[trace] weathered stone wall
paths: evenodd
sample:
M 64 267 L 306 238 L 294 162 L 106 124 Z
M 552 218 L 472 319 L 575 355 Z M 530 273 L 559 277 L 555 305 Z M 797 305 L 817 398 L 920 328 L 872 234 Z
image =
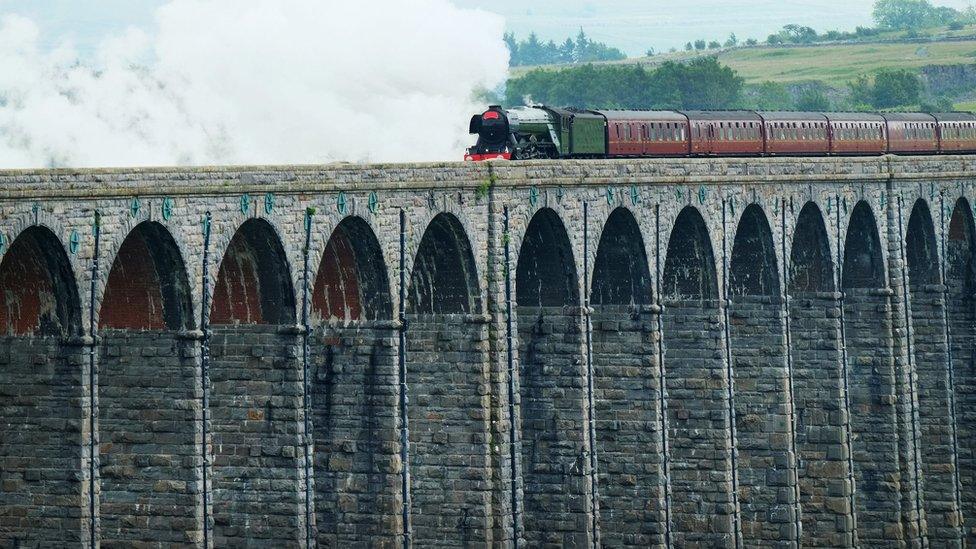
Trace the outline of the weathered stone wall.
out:
M 304 429 L 301 375 L 297 339 L 294 334 L 281 333 L 283 327 L 272 325 L 214 326 L 210 344 L 212 396 L 210 401 L 213 454 L 213 512 L 215 545 L 236 545 L 250 542 L 277 545 L 294 545 L 304 542 L 306 535 L 305 494 L 303 446 Z
M 164 331 L 129 332 L 125 330 L 103 331 L 99 358 L 100 498 L 101 543 L 105 546 L 126 546 L 157 543 L 172 544 L 199 544 L 202 540 L 202 489 L 200 445 L 200 393 L 197 342 L 177 339 L 176 334 Z
M 633 546 L 694 544 L 759 546 L 950 545 L 976 536 L 976 384 L 973 371 L 975 158 L 947 157 L 678 159 L 460 164 L 0 172 L 0 545 L 174 543 L 207 546 L 226 544 L 428 546 L 542 544 Z M 913 203 L 932 208 L 924 247 L 916 243 Z M 907 273 L 920 260 L 944 273 L 942 282 Z

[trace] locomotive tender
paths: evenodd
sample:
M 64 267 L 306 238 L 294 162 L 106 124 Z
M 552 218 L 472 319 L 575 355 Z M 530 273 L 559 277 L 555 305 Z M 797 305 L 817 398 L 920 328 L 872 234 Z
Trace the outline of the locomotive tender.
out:
M 888 114 L 738 111 L 661 111 L 560 109 L 546 106 L 519 107 L 508 109 L 492 105 L 487 111 L 471 119 L 469 132 L 478 135 L 477 144 L 466 151 L 467 161 L 573 158 L 609 158 L 707 156 L 806 156 L 916 154 L 957 154 L 976 153 L 976 115 L 968 113 L 892 113 Z

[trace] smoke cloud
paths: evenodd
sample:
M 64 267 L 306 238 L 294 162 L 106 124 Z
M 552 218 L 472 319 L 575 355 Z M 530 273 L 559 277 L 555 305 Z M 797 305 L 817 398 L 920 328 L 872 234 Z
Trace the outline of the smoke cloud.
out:
M 456 8 L 449 0 L 373 0 L 369 2 L 304 0 L 172 0 L 157 10 L 154 30 L 133 29 L 102 40 L 95 59 L 82 61 L 70 46 L 41 49 L 37 24 L 13 14 L 0 19 L 0 168 L 28 167 L 238 164 L 458 160 L 468 142 L 467 121 L 480 107 L 474 93 L 497 86 L 506 78 L 508 54 L 502 42 L 503 20 L 486 12 Z

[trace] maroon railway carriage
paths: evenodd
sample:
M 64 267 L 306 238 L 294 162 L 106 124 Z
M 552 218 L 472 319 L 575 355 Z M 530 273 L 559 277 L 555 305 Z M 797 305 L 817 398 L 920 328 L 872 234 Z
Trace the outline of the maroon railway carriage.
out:
M 940 113 L 933 115 L 938 122 L 940 143 L 939 152 L 946 153 L 976 152 L 976 115 L 968 113 Z
M 887 153 L 887 144 L 886 125 L 884 117 L 880 115 L 867 113 L 824 113 L 829 121 L 829 131 L 831 143 L 830 154 L 835 155 L 881 155 Z
M 886 127 L 888 139 L 888 152 L 896 154 L 906 153 L 913 154 L 933 154 L 939 152 L 939 131 L 937 119 L 930 114 L 914 113 L 893 113 L 883 115 L 886 121 Z
M 690 154 L 688 137 L 689 127 L 687 116 L 674 111 L 600 111 L 607 121 L 607 150 L 609 156 L 686 156 Z
M 819 113 L 787 112 L 758 112 L 764 122 L 764 130 L 766 142 L 765 153 L 769 155 L 827 155 L 830 151 L 830 143 L 827 117 Z
M 689 121 L 691 141 L 690 150 L 691 155 L 718 156 L 758 156 L 764 154 L 764 143 L 762 131 L 762 118 L 754 111 L 685 111 Z

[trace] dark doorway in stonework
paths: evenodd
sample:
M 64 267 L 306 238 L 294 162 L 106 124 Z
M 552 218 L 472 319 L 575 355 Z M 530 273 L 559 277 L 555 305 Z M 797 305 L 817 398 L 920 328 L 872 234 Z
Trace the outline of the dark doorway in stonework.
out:
M 715 258 L 711 239 L 704 220 L 698 210 L 689 206 L 682 210 L 675 221 L 668 243 L 663 273 L 662 288 L 665 361 L 672 492 L 673 543 L 680 545 L 733 545 L 733 502 L 727 369 L 724 358 L 723 328 Z
M 412 533 L 415 546 L 457 547 L 482 542 L 490 525 L 491 493 L 487 477 L 490 466 L 489 440 L 473 434 L 490 432 L 489 364 L 487 354 L 488 325 L 483 313 L 474 256 L 469 240 L 459 220 L 451 214 L 443 213 L 435 217 L 426 228 L 414 259 L 406 303 L 408 419 L 409 423 Z
M 858 524 L 858 540 L 869 545 L 884 543 L 887 531 L 901 526 L 900 494 L 897 485 L 893 488 L 890 481 L 899 475 L 897 418 L 895 404 L 896 380 L 891 361 L 892 346 L 886 278 L 882 247 L 874 214 L 868 204 L 862 200 L 852 210 L 845 241 L 842 276 L 844 296 L 843 308 L 850 398 L 850 418 L 855 479 L 855 508 Z
M 395 543 L 399 530 L 395 525 L 402 502 L 399 476 L 391 464 L 396 459 L 397 415 L 396 333 L 393 326 L 388 273 L 379 243 L 370 226 L 360 217 L 348 217 L 336 227 L 326 245 L 317 269 L 311 296 L 311 398 L 314 447 L 315 510 L 318 544 L 324 547 L 358 546 Z
M 976 260 L 976 231 L 974 225 L 972 204 L 965 199 L 960 199 L 953 205 L 946 203 L 945 208 L 953 208 L 949 220 L 943 220 L 945 231 L 945 263 L 950 350 L 952 355 L 951 366 L 955 382 L 955 413 L 957 432 L 961 503 L 967 540 L 970 546 L 976 544 L 976 436 Z
M 752 204 L 743 211 L 734 238 L 729 270 L 729 333 L 734 384 L 737 455 L 736 461 L 743 539 L 747 545 L 773 545 L 785 538 L 796 538 L 788 535 L 797 519 L 790 383 L 787 356 L 785 322 L 779 269 L 773 235 L 765 214 L 760 206 Z
M 652 295 L 652 281 L 644 239 L 634 216 L 628 209 L 618 208 L 611 213 L 603 229 L 597 250 L 591 290 L 594 396 L 601 542 L 608 546 L 649 547 L 665 543 L 665 486 L 660 416 L 661 406 L 657 320 Z
M 82 465 L 86 449 L 79 442 L 88 436 L 88 411 L 84 404 L 88 384 L 87 349 L 68 339 L 80 335 L 82 329 L 80 301 L 74 275 L 66 251 L 58 239 L 47 227 L 34 226 L 22 231 L 0 258 L 0 432 L 0 545 L 14 545 L 18 542 L 33 545 L 81 544 L 88 539 L 88 471 Z
M 249 219 L 238 228 L 220 262 L 210 315 L 212 337 L 210 342 L 211 418 L 213 458 L 213 498 L 214 544 L 220 546 L 254 544 L 282 545 L 299 544 L 305 540 L 305 513 L 303 387 L 300 332 L 296 329 L 295 295 L 286 253 L 273 227 L 263 219 Z
M 164 227 L 151 221 L 137 225 L 122 243 L 110 269 L 100 311 L 99 408 L 100 537 L 103 544 L 190 543 L 202 536 L 202 474 L 197 466 L 200 451 L 196 436 L 200 420 L 199 338 L 181 337 L 181 331 L 194 328 L 189 281 L 177 244 Z
M 588 458 L 585 387 L 586 383 L 578 277 L 571 245 L 563 223 L 553 209 L 543 209 L 536 213 L 526 229 L 519 253 L 516 270 L 516 311 L 519 341 L 519 416 L 525 540 L 531 546 L 557 544 L 581 546 L 589 543 L 590 481 Z
M 829 237 L 822 212 L 814 202 L 807 202 L 796 219 L 790 252 L 788 291 L 794 406 L 796 426 L 797 472 L 802 513 L 802 543 L 811 546 L 849 546 L 853 544 L 849 473 L 847 415 L 844 395 L 846 388 L 843 367 L 839 294 L 835 293 L 835 276 Z

